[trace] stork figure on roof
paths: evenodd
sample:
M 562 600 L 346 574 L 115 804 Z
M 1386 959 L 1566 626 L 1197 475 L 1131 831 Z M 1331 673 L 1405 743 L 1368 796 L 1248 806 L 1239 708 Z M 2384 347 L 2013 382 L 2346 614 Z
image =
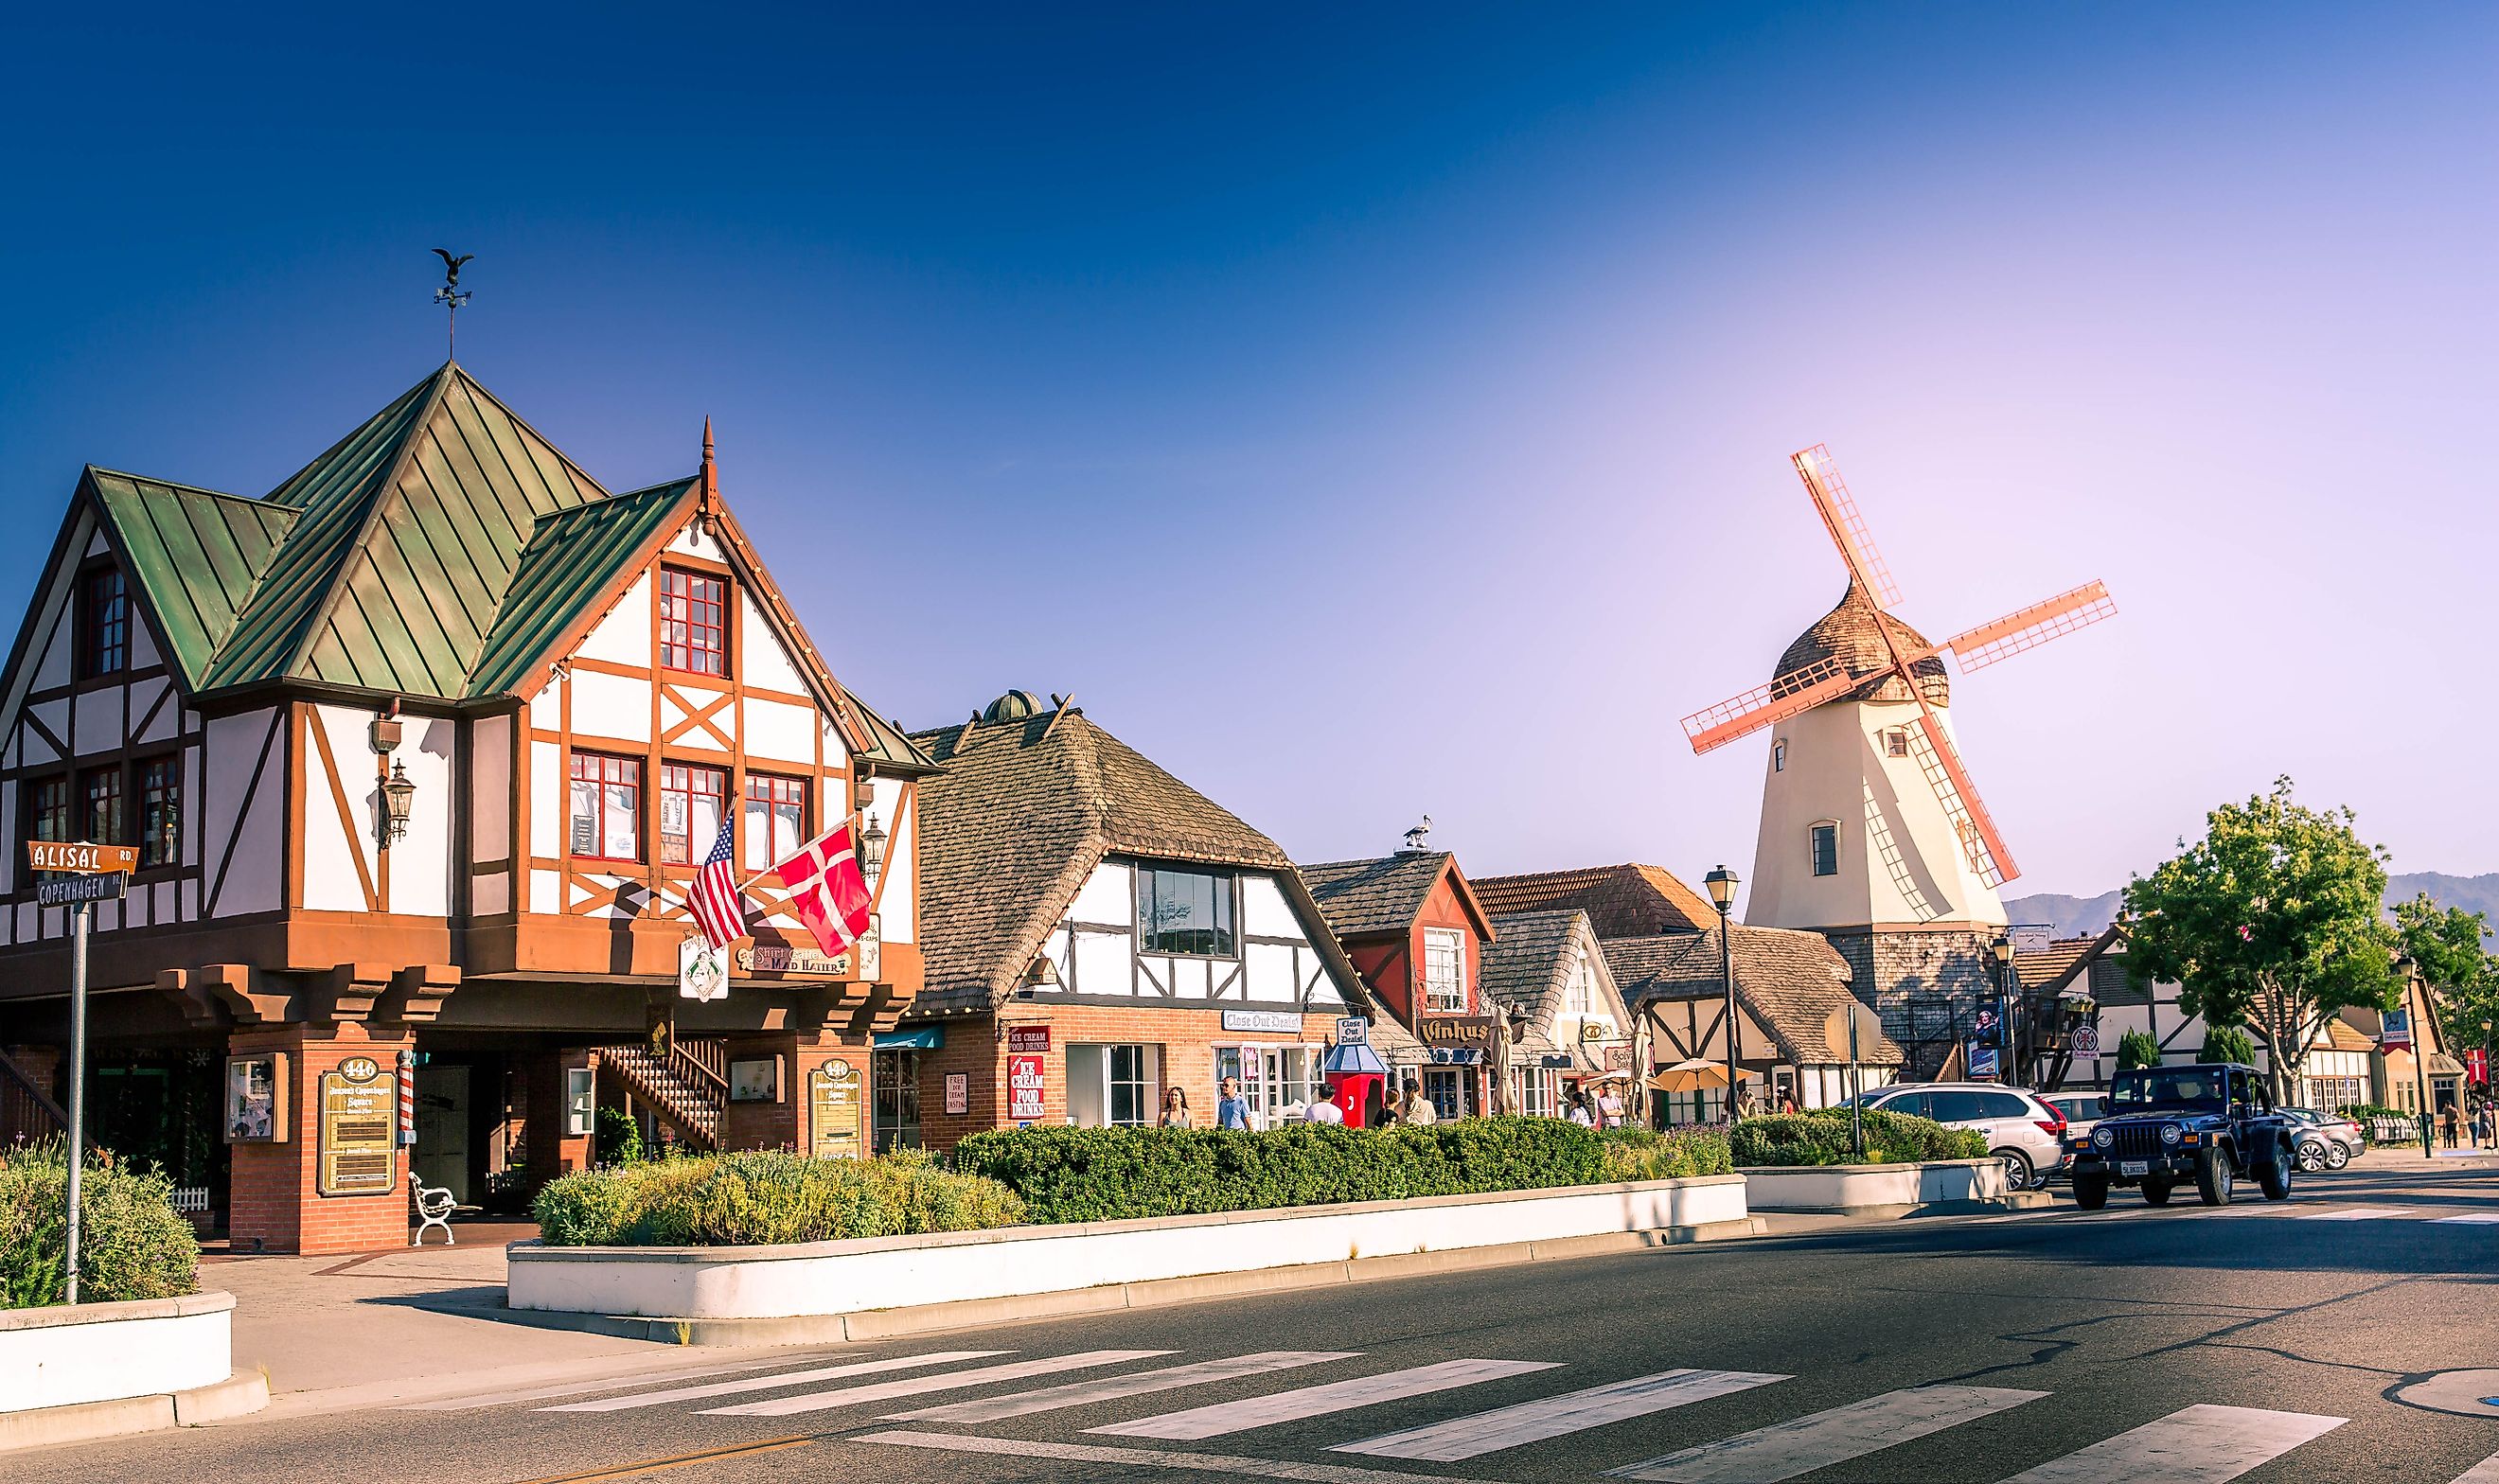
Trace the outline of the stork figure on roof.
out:
M 2115 614 L 2105 586 L 2096 580 L 1935 643 L 1892 614 L 1900 596 L 1827 448 L 1819 444 L 1791 458 L 1846 567 L 1849 583 L 1838 604 L 1789 646 L 1768 683 L 1683 720 L 1696 754 L 1767 729 L 1771 737 L 1747 924 L 1824 931 L 1857 968 L 1855 992 L 1886 1014 L 1887 1030 L 1915 1054 L 1928 1027 L 1908 1025 L 1905 1007 L 1890 1002 L 1902 983 L 1959 999 L 1949 981 L 1987 974 L 1987 945 L 2007 921 L 1996 889 L 2020 870 L 1964 766 L 1948 717 L 1951 682 L 1942 658 L 1950 654 L 1964 675 Z

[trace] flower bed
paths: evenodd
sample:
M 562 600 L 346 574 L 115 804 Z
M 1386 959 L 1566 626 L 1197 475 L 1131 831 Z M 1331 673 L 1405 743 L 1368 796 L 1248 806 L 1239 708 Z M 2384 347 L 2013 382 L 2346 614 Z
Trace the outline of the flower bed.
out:
M 1793 1114 L 1761 1115 L 1740 1120 L 1730 1138 L 1736 1166 L 1747 1168 L 1894 1164 L 1985 1159 L 1990 1152 L 1985 1138 L 1975 1131 L 1954 1129 L 1921 1116 L 1871 1111 L 1862 1113 L 1866 1151 L 1861 1159 L 1853 1149 L 1849 1111 L 1838 1107 Z

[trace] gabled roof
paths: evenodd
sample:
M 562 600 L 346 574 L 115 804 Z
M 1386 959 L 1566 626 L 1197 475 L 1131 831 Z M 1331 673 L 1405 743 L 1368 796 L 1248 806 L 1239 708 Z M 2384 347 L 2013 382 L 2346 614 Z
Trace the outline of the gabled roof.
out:
M 1613 995 L 1611 966 L 1606 961 L 1587 914 L 1577 908 L 1549 911 L 1502 915 L 1492 919 L 1496 936 L 1483 954 L 1482 984 L 1485 994 L 1504 1006 L 1525 1009 L 1534 1026 L 1549 1026 L 1561 1012 L 1581 944 L 1594 955 L 1600 990 Z M 1616 995 L 1615 1011 L 1628 1014 Z
M 1826 938 L 1815 932 L 1736 925 L 1730 939 L 1737 1002 L 1770 1034 L 1784 1057 L 1800 1064 L 1828 1064 L 1837 1059 L 1826 1043 L 1825 1028 L 1831 1014 L 1852 1002 L 1845 962 Z M 1724 992 L 1719 936 L 1715 931 L 1605 939 L 1601 944 L 1625 1003 L 1637 1009 L 1652 1002 L 1707 998 Z M 1907 1059 L 1899 1047 L 1886 1036 L 1876 1035 L 1871 1045 L 1860 1038 L 1860 1060 L 1871 1064 L 1900 1064 Z
M 920 784 L 919 937 L 926 958 L 926 981 L 914 1011 L 992 1007 L 1017 984 L 1099 862 L 1111 855 L 1270 871 L 1330 965 L 1341 990 L 1362 1004 L 1363 988 L 1283 853 L 1273 841 L 1100 728 L 1080 710 L 1061 709 L 1006 722 L 963 725 L 912 733 L 909 739 L 943 767 Z
M 84 477 L 132 579 L 147 597 L 168 650 L 167 660 L 189 691 L 200 689 L 211 661 L 300 513 L 293 508 L 90 467 Z
M 1477 879 L 1473 885 L 1487 912 L 1495 916 L 1575 907 L 1588 912 L 1600 938 L 1633 937 L 1658 933 L 1711 929 L 1718 919 L 1713 904 L 1664 868 L 1635 863 Z
M 1410 932 L 1432 893 L 1445 874 L 1458 900 L 1483 939 L 1494 937 L 1489 917 L 1449 852 L 1406 851 L 1382 857 L 1307 864 L 1298 869 L 1339 937 Z

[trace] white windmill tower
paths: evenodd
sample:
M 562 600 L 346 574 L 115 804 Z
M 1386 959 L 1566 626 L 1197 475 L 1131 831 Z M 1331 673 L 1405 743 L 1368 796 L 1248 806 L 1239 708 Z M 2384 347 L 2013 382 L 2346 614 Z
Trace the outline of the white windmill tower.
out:
M 2114 602 L 2097 580 L 1934 644 L 1888 611 L 1900 597 L 1826 447 L 1817 445 L 1791 458 L 1847 567 L 1849 583 L 1840 602 L 1789 646 L 1769 683 L 1683 720 L 1696 754 L 1767 728 L 1771 736 L 1747 923 L 1826 932 L 1857 969 L 1857 993 L 1886 1011 L 1887 1028 L 1904 1044 L 1937 1040 L 1885 1003 L 1906 986 L 1950 998 L 1983 989 L 1988 943 L 2007 920 L 1996 888 L 2020 873 L 1962 763 L 1947 713 L 1951 682 L 1941 657 L 1950 652 L 1964 675 L 2115 614 Z

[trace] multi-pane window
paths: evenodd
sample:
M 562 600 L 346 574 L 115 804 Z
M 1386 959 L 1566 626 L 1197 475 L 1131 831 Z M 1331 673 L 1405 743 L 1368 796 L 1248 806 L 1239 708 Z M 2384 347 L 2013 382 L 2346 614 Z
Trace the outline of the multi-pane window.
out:
M 122 575 L 117 567 L 107 565 L 88 572 L 81 583 L 78 652 L 80 676 L 89 678 L 117 673 L 126 666 L 128 651 L 129 612 Z
M 922 1146 L 923 1131 L 919 1095 L 920 1051 L 907 1048 L 879 1048 L 872 1053 L 872 1100 L 874 1152 L 881 1154 Z
M 1463 1014 L 1467 1009 L 1464 935 L 1453 929 L 1426 928 L 1424 932 L 1424 958 L 1425 1007 L 1427 1011 Z
M 1835 823 L 1818 823 L 1811 826 L 1810 841 L 1812 871 L 1815 876 L 1833 876 L 1837 873 L 1838 865 L 1837 826 Z
M 86 771 L 81 778 L 81 823 L 84 839 L 91 843 L 119 844 L 124 842 L 123 776 L 121 768 L 116 766 Z
M 639 810 L 642 786 L 641 763 L 633 758 L 577 752 L 570 758 L 568 849 L 576 856 L 631 861 L 639 860 Z
M 1421 1069 L 1422 1091 L 1433 1104 L 1440 1118 L 1445 1120 L 1465 1116 L 1470 1111 L 1466 1105 L 1465 1087 L 1458 1069 L 1427 1067 Z
M 140 865 L 143 869 L 177 864 L 179 855 L 181 763 L 178 757 L 147 759 L 139 765 L 140 796 Z
M 1905 729 L 1895 728 L 1886 730 L 1883 734 L 1886 756 L 1890 758 L 1902 758 L 1910 757 L 1910 746 L 1909 735 Z
M 694 864 L 709 854 L 725 815 L 729 784 L 726 770 L 696 765 L 663 764 L 660 770 L 659 816 L 660 861 L 672 864 Z
M 1136 873 L 1141 952 L 1232 957 L 1236 952 L 1233 878 L 1225 873 L 1141 866 Z
M 71 780 L 63 775 L 23 784 L 21 798 L 24 807 L 29 839 L 40 841 L 68 841 L 72 836 Z
M 1145 1048 L 1140 1045 L 1119 1045 L 1108 1048 L 1106 1056 L 1108 1122 L 1113 1125 L 1142 1125 L 1151 1121 L 1153 1113 L 1152 1083 Z
M 806 841 L 806 783 L 801 779 L 750 773 L 747 780 L 744 828 L 747 870 L 765 870 L 794 855 Z
M 727 585 L 723 579 L 673 567 L 663 567 L 661 591 L 662 661 L 665 667 L 718 676 L 728 675 L 726 629 Z

